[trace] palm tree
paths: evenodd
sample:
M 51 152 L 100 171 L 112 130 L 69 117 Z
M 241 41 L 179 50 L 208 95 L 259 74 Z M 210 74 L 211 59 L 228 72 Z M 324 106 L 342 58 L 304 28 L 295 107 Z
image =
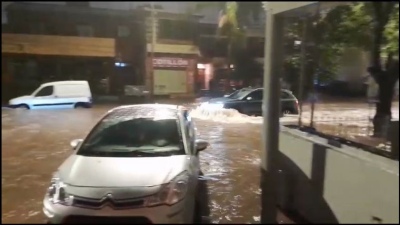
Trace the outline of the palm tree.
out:
M 230 62 L 232 61 L 235 50 L 241 49 L 245 46 L 245 42 L 244 33 L 242 29 L 241 30 L 238 24 L 237 17 L 238 6 L 237 2 L 198 2 L 195 7 L 195 11 L 199 11 L 205 8 L 216 8 L 220 10 L 218 25 L 216 30 L 216 34 L 218 38 L 226 38 L 227 42 L 227 62 L 229 69 Z

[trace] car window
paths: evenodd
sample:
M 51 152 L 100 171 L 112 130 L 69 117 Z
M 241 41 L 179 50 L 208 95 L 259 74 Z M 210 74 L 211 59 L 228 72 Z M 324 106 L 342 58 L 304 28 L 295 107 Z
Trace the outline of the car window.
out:
M 281 94 L 281 99 L 292 99 L 292 98 L 291 94 L 288 93 L 284 91 L 282 91 Z
M 235 92 L 227 98 L 236 99 L 241 99 L 246 96 L 250 93 L 251 93 L 251 90 L 244 89 L 240 89 L 242 90 L 239 90 Z
M 261 90 L 255 90 L 246 97 L 247 100 L 262 100 L 263 96 L 263 91 Z
M 53 90 L 54 90 L 53 86 L 47 86 L 45 87 L 38 91 L 40 92 L 36 93 L 35 97 L 40 97 L 49 96 L 53 95 Z
M 111 119 L 109 120 L 105 119 L 95 126 L 83 143 L 77 154 L 87 156 L 126 157 L 143 157 L 164 156 L 168 156 L 180 154 L 185 154 L 182 139 L 179 131 L 179 127 L 176 119 L 157 119 L 157 120 L 150 118 L 136 118 L 134 119 Z

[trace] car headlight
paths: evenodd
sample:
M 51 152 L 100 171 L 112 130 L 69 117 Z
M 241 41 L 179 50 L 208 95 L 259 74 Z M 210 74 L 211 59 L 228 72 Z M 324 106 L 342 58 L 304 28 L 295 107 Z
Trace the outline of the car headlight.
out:
M 51 179 L 51 182 L 46 194 L 48 198 L 48 199 L 51 203 L 56 204 L 71 205 L 73 201 L 73 196 L 69 195 L 66 190 L 67 186 L 66 184 L 61 181 L 59 177 L 55 176 Z
M 150 207 L 153 206 L 162 205 L 164 204 L 169 205 L 173 205 L 177 203 L 183 199 L 185 197 L 188 190 L 189 176 L 188 172 L 183 172 L 177 176 L 170 182 L 168 184 L 162 185 L 161 191 L 160 191 L 156 194 L 147 198 L 146 202 L 146 206 Z
M 206 108 L 208 104 L 208 102 L 204 102 L 200 104 L 201 109 L 202 108 Z

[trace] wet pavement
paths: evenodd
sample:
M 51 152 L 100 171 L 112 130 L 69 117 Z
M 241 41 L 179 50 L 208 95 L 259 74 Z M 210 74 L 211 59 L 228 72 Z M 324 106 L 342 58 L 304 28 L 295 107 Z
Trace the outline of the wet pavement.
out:
M 42 212 L 42 200 L 49 183 L 52 174 L 68 155 L 72 153 L 69 143 L 72 139 L 83 138 L 92 127 L 112 106 L 97 106 L 91 109 L 61 110 L 41 110 L 31 111 L 2 109 L 2 223 L 44 223 L 44 216 Z M 201 153 L 201 166 L 207 180 L 209 197 L 210 218 L 212 223 L 259 223 L 260 206 L 259 171 L 261 140 L 261 118 L 255 118 L 245 117 L 229 111 L 224 113 L 205 115 L 197 110 L 193 112 L 198 130 L 198 138 L 208 140 L 212 146 Z M 320 112 L 327 112 L 337 108 L 337 111 L 356 110 L 362 106 L 353 105 L 342 105 L 328 104 L 319 108 Z M 397 109 L 397 119 L 398 117 L 398 104 Z

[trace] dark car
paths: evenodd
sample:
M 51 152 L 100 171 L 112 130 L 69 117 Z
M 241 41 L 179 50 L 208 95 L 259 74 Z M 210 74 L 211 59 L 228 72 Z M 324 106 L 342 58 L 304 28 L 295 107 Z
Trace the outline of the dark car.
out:
M 209 101 L 202 104 L 202 107 L 206 107 L 212 109 L 224 108 L 229 109 L 234 109 L 243 114 L 252 115 L 262 115 L 262 108 L 263 88 L 252 89 L 254 88 L 244 88 L 224 97 L 211 99 Z M 290 114 L 299 114 L 298 99 L 293 95 L 291 91 L 283 89 L 281 91 L 281 112 L 283 115 Z

